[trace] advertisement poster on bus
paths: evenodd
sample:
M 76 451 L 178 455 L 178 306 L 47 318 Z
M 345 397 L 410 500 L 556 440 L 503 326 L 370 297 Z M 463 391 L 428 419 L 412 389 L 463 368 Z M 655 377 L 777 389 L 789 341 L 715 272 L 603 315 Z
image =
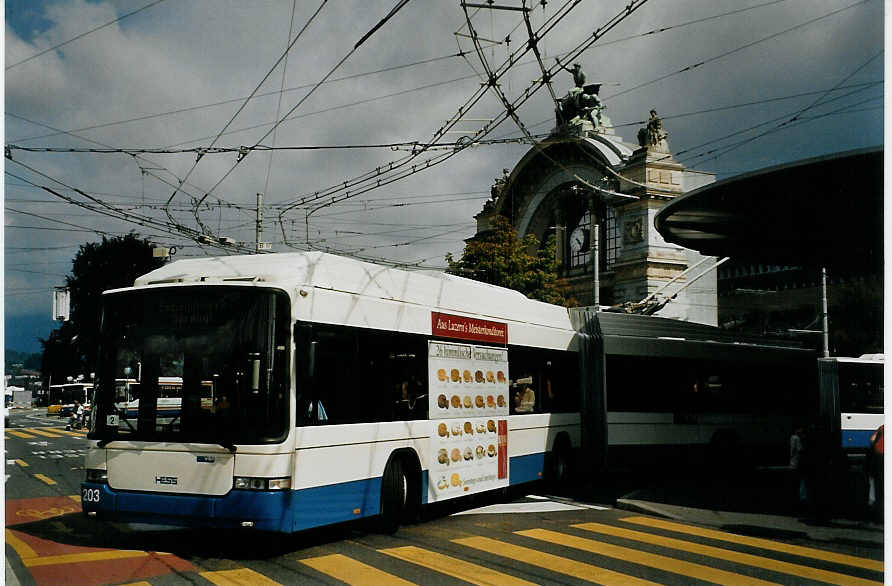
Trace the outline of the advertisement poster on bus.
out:
M 507 462 L 508 368 L 507 349 L 503 348 L 446 342 L 430 341 L 429 346 L 429 411 L 432 425 L 429 470 L 429 502 L 433 502 L 501 487 L 508 486 Z

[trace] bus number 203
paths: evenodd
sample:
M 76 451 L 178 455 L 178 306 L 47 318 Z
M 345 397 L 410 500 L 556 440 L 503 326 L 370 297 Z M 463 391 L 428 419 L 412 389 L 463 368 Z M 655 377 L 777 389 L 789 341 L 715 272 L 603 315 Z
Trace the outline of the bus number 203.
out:
M 93 502 L 98 503 L 101 497 L 100 494 L 100 490 L 97 488 L 84 488 L 82 491 L 82 502 Z

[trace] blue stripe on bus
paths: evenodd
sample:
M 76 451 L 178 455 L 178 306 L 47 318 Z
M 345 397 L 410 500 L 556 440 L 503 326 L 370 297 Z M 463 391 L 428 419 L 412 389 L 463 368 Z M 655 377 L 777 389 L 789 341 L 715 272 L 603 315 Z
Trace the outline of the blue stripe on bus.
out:
M 232 490 L 226 495 L 215 497 L 117 491 L 104 484 L 82 483 L 82 489 L 99 489 L 99 498 L 81 503 L 85 512 L 95 512 L 122 522 L 150 522 L 156 524 L 207 527 L 240 527 L 242 522 L 251 521 L 255 529 L 282 532 L 297 531 L 380 514 L 381 477 L 301 490 L 265 491 Z
M 94 492 L 89 500 L 83 500 L 82 507 L 85 513 L 95 512 L 104 517 L 123 522 L 141 522 L 196 527 L 241 527 L 243 522 L 251 521 L 255 529 L 279 532 L 293 532 L 378 515 L 380 511 L 381 477 L 297 490 L 269 491 L 233 490 L 219 497 L 162 494 L 113 490 L 106 484 L 82 483 L 82 494 L 88 489 Z M 509 466 L 510 485 L 540 480 L 544 469 L 545 453 L 539 453 L 511 458 Z M 428 474 L 422 472 L 422 503 L 428 503 Z
M 844 449 L 849 448 L 868 449 L 870 446 L 870 438 L 875 430 L 842 430 L 842 446 Z
M 535 481 L 541 479 L 544 471 L 545 453 L 538 453 L 522 456 L 514 457 L 510 459 L 509 470 L 509 480 L 511 485 Z
M 292 491 L 293 499 L 292 509 L 293 519 L 293 532 L 301 530 L 376 515 L 380 513 L 381 477 L 307 489 Z

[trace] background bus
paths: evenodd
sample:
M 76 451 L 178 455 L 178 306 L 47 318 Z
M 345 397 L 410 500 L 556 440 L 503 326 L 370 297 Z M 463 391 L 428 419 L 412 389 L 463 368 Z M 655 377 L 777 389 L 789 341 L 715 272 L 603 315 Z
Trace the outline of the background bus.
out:
M 822 414 L 830 430 L 839 435 L 841 448 L 850 455 L 866 454 L 870 446 L 870 437 L 884 423 L 884 354 L 871 354 L 858 357 L 842 357 L 820 358 L 818 362 L 822 410 Z
M 63 417 L 71 415 L 74 408 L 74 401 L 76 400 L 84 405 L 90 404 L 90 396 L 94 385 L 90 383 L 68 383 L 60 385 L 50 385 L 49 389 L 47 411 L 47 415 L 56 415 Z
M 612 447 L 708 445 L 720 438 L 758 441 L 752 430 L 774 423 L 769 402 L 796 409 L 777 392 L 795 396 L 798 386 L 771 382 L 782 369 L 736 383 L 745 373 L 735 362 L 743 359 L 751 370 L 768 373 L 763 363 L 782 364 L 796 349 L 736 343 L 716 329 L 646 317 L 600 314 L 592 316 L 531 300 L 517 292 L 441 273 L 408 272 L 317 252 L 180 260 L 137 279 L 135 287 L 105 292 L 96 401 L 82 497 L 84 513 L 114 520 L 220 527 L 246 527 L 285 532 L 375 516 L 387 531 L 416 516 L 420 506 L 543 479 L 567 487 L 578 463 L 591 467 Z M 745 412 L 703 406 L 729 405 L 747 404 Z M 180 408 L 177 414 L 164 413 L 168 398 Z M 137 397 L 129 376 L 140 372 Z M 717 357 L 725 370 L 703 366 Z M 176 377 L 177 384 L 164 387 L 165 377 Z
M 570 311 L 582 334 L 586 376 L 590 381 L 583 405 L 584 451 L 603 467 L 622 468 L 676 467 L 680 464 L 741 467 L 750 464 L 787 464 L 789 457 L 788 441 L 795 426 L 816 417 L 818 408 L 817 378 L 814 369 L 816 353 L 789 341 L 735 335 L 714 327 L 654 317 L 574 309 Z

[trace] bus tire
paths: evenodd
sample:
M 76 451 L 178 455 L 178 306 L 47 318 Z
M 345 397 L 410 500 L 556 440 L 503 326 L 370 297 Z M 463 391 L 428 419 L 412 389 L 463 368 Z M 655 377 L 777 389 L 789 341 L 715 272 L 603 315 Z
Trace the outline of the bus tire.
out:
M 549 468 L 547 476 L 547 482 L 550 492 L 559 495 L 565 494 L 571 484 L 572 470 L 571 450 L 568 440 L 560 435 L 555 441 L 551 455 Z
M 409 506 L 409 480 L 406 474 L 403 463 L 399 457 L 393 457 L 386 466 L 381 485 L 381 511 L 379 523 L 379 531 L 386 534 L 394 534 L 407 513 Z
M 708 449 L 708 466 L 721 471 L 726 472 L 740 466 L 740 458 L 739 441 L 737 435 L 733 430 L 725 429 L 720 429 L 713 434 Z

